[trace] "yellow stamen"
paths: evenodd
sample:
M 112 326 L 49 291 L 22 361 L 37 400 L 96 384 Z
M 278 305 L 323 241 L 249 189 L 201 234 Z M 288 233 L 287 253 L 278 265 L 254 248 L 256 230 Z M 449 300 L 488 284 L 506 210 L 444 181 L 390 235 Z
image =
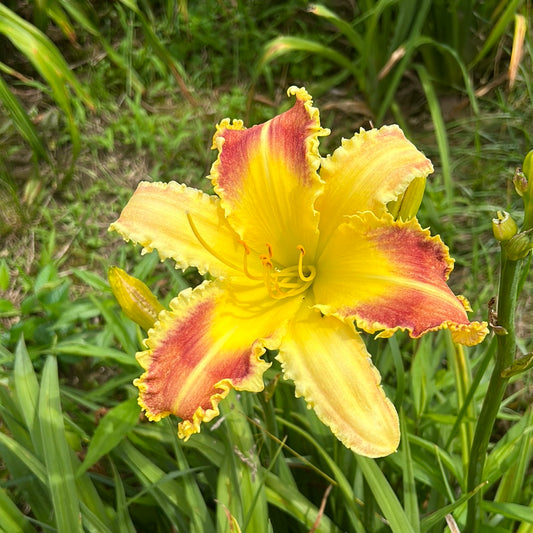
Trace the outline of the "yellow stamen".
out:
M 298 265 L 276 270 L 272 270 L 272 262 L 265 256 L 261 256 L 262 263 L 268 271 L 265 274 L 265 284 L 270 296 L 275 299 L 280 299 L 295 296 L 304 292 L 309 288 L 316 276 L 316 268 L 311 265 L 306 265 L 305 268 L 308 272 L 304 274 L 303 258 L 305 254 L 305 250 L 302 245 L 298 245 L 297 249 L 299 253 Z M 270 253 L 272 248 L 267 244 Z
M 258 281 L 263 279 L 263 277 L 254 276 L 249 272 L 247 258 L 250 253 L 250 249 L 249 248 L 244 241 L 240 241 L 244 248 L 243 267 L 244 274 L 250 279 Z
M 311 285 L 316 275 L 316 268 L 311 265 L 303 265 L 303 258 L 305 255 L 305 248 L 301 245 L 296 246 L 299 253 L 298 264 L 293 266 L 280 269 L 276 269 L 273 264 L 273 249 L 271 243 L 266 243 L 266 246 L 268 254 L 263 254 L 258 257 L 261 262 L 263 267 L 263 272 L 262 276 L 253 275 L 248 268 L 248 256 L 251 252 L 247 244 L 242 240 L 238 241 L 243 247 L 243 263 L 242 268 L 235 265 L 217 253 L 204 239 L 200 234 L 190 214 L 186 213 L 187 218 L 192 231 L 200 244 L 212 255 L 221 262 L 231 268 L 237 271 L 242 272 L 250 279 L 256 281 L 263 281 L 267 289 L 269 296 L 275 299 L 281 299 L 299 295 L 307 290 Z
M 191 215 L 187 211 L 186 215 L 190 226 L 192 231 L 197 239 L 204 248 L 212 255 L 217 259 L 227 266 L 238 271 L 243 271 L 238 267 L 231 263 L 226 259 L 221 256 L 205 241 L 198 231 L 192 219 Z
M 312 281 L 316 274 L 316 270 L 312 267 L 307 267 L 309 270 L 309 274 L 306 276 L 303 272 L 303 258 L 305 254 L 305 250 L 302 245 L 298 245 L 297 248 L 300 253 L 298 263 L 298 274 L 300 279 L 305 282 Z

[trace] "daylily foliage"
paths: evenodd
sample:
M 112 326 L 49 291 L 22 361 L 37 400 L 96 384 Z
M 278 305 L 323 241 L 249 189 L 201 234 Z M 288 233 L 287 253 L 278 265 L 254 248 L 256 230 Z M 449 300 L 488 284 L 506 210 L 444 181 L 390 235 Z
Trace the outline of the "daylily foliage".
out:
M 137 359 L 145 371 L 135 382 L 140 391 L 139 402 L 152 421 L 173 414 L 181 418 L 179 437 L 187 438 L 219 413 L 218 405 L 231 388 L 256 392 L 263 390 L 263 374 L 269 365 L 262 357 L 266 349 L 275 350 L 286 378 L 294 381 L 296 392 L 347 447 L 362 455 L 379 458 L 395 451 L 400 440 L 397 412 L 383 392 L 379 371 L 374 367 L 357 328 L 389 338 L 399 328 L 414 337 L 446 327 L 456 342 L 472 345 L 482 341 L 487 332 L 486 324 L 467 320 L 467 300 L 452 293 L 446 282 L 454 264 L 445 245 L 413 219 L 421 194 L 406 193 L 411 182 L 419 192 L 432 168 L 431 162 L 410 143 L 396 125 L 359 132 L 325 159 L 318 152 L 319 137 L 330 133 L 320 126 L 319 114 L 306 90 L 292 86 L 287 93 L 296 96 L 295 106 L 265 123 L 246 129 L 241 121 L 224 120 L 218 125 L 212 145 L 219 153 L 210 175 L 216 196 L 175 183 L 141 183 L 119 218 L 111 227 L 128 240 L 141 244 L 144 253 L 157 249 L 161 259 L 173 258 L 178 268 L 193 266 L 211 278 L 195 288 L 184 290 L 159 314 Z

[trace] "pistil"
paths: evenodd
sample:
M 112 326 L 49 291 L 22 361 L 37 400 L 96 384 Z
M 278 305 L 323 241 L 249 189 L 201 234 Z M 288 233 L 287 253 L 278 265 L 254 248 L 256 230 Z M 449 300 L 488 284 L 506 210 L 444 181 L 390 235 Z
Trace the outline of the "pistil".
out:
M 275 299 L 281 299 L 296 296 L 306 291 L 312 284 L 316 275 L 316 268 L 312 265 L 304 265 L 303 260 L 305 253 L 305 248 L 300 244 L 296 248 L 299 253 L 297 265 L 278 269 L 273 265 L 273 249 L 271 243 L 266 243 L 267 253 L 259 256 L 263 269 L 262 275 L 254 275 L 249 271 L 248 258 L 251 252 L 249 246 L 242 240 L 238 241 L 244 249 L 242 267 L 235 265 L 222 256 L 211 247 L 200 234 L 190 214 L 186 213 L 187 218 L 192 231 L 200 244 L 212 255 L 221 262 L 232 269 L 242 272 L 245 276 L 254 281 L 263 281 L 270 296 Z

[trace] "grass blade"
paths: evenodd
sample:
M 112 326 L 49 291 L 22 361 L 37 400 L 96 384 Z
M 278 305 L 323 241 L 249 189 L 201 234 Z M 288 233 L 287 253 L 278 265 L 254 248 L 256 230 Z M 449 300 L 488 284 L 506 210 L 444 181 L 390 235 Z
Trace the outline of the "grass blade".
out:
M 73 356 L 94 357 L 100 357 L 104 361 L 109 361 L 121 364 L 122 366 L 134 367 L 138 369 L 139 365 L 133 356 L 124 353 L 113 348 L 93 345 L 83 342 L 65 341 L 56 345 L 53 349 L 54 354 L 61 354 Z
M 411 451 L 408 435 L 408 430 L 405 415 L 402 408 L 400 415 L 401 434 L 404 436 L 402 440 L 403 468 L 403 486 L 405 513 L 410 523 L 413 527 L 415 533 L 419 533 L 419 510 L 413 466 Z
M 313 531 L 317 533 L 340 533 L 340 531 L 330 519 L 324 514 L 297 490 L 283 482 L 280 478 L 272 473 L 266 473 L 266 492 L 269 503 L 281 509 L 304 525 L 308 529 L 316 527 Z
M 506 517 L 519 522 L 529 523 L 533 523 L 533 508 L 518 504 L 509 502 L 501 503 L 497 502 L 483 501 L 482 506 L 485 510 L 495 514 L 499 514 Z
M 475 488 L 471 493 L 465 494 L 459 498 L 453 503 L 442 508 L 432 513 L 421 520 L 420 525 L 420 529 L 422 533 L 426 532 L 441 522 L 444 521 L 446 516 L 469 500 L 473 496 L 487 484 L 483 483 Z
M 128 438 L 121 442 L 117 448 L 120 457 L 128 466 L 141 483 L 146 491 L 153 495 L 162 511 L 173 525 L 180 531 L 186 531 L 190 530 L 186 521 L 186 516 L 190 516 L 191 511 L 181 497 L 181 488 L 177 481 L 172 479 L 172 475 L 167 474 L 144 454 L 132 444 Z M 185 472 L 179 472 L 180 475 L 190 475 L 186 470 Z M 140 496 L 138 493 L 136 497 Z
M 72 466 L 71 451 L 65 437 L 65 429 L 61 407 L 57 369 L 57 360 L 49 355 L 43 370 L 39 400 L 39 418 L 41 431 L 44 459 L 47 472 L 47 483 L 50 490 L 57 527 L 59 533 L 73 533 L 82 531 L 80 507 Z
M 347 70 L 357 79 L 358 77 L 352 61 L 342 54 L 329 47 L 304 38 L 294 37 L 279 37 L 272 40 L 266 45 L 263 53 L 258 62 L 257 72 L 261 71 L 265 65 L 281 56 L 299 51 L 319 55 L 325 58 Z
M 333 474 L 333 479 L 328 476 L 322 475 L 329 481 L 337 484 L 340 491 L 344 499 L 344 503 L 354 532 L 365 532 L 364 527 L 359 516 L 359 511 L 354 504 L 356 500 L 352 486 L 344 474 L 343 470 L 339 467 L 335 461 L 320 445 L 312 436 L 298 425 L 290 422 L 282 418 L 278 418 L 278 422 L 288 427 L 306 439 L 315 447 L 319 454 L 327 464 Z M 319 472 L 321 472 L 311 463 L 308 464 Z
M 39 385 L 28 353 L 23 339 L 21 338 L 17 345 L 15 352 L 15 359 L 13 375 L 14 385 L 14 396 L 27 427 L 33 438 L 33 430 L 39 395 Z M 36 444 L 35 439 L 33 439 L 34 445 Z
M 119 472 L 113 461 L 110 462 L 113 472 L 113 479 L 116 497 L 116 522 L 118 527 L 118 531 L 125 533 L 136 533 L 135 527 L 129 513 L 124 486 Z
M 217 521 L 222 531 L 231 531 L 231 527 L 228 521 L 228 512 L 244 531 L 251 531 L 259 533 L 267 533 L 268 523 L 268 509 L 266 495 L 264 489 L 264 480 L 253 436 L 241 403 L 248 399 L 242 397 L 240 401 L 232 390 L 223 406 L 224 426 L 227 438 L 225 443 L 226 453 L 218 477 L 217 500 L 222 504 L 217 507 Z
M 0 33 L 5 35 L 22 54 L 28 59 L 47 82 L 52 90 L 54 99 L 66 115 L 72 140 L 74 157 L 76 157 L 81 149 L 80 136 L 72 111 L 70 87 L 79 98 L 90 108 L 95 108 L 88 94 L 70 69 L 62 55 L 53 43 L 40 31 L 35 27 L 27 22 L 5 6 L 0 3 Z
M 48 152 L 32 122 L 19 100 L 10 90 L 5 81 L 0 76 L 0 100 L 11 116 L 15 125 L 21 134 L 31 147 L 34 154 L 37 158 L 41 158 L 49 161 Z
M 445 123 L 440 108 L 439 101 L 426 69 L 423 65 L 414 65 L 422 85 L 427 100 L 435 130 L 435 135 L 440 155 L 444 187 L 447 203 L 450 206 L 453 202 L 453 186 L 451 168 L 451 160 Z
M 110 410 L 100 421 L 92 438 L 84 460 L 76 472 L 76 476 L 79 476 L 92 466 L 103 456 L 117 446 L 122 439 L 133 429 L 138 421 L 140 409 L 136 398 L 132 398 L 123 402 Z
M 333 12 L 324 6 L 319 4 L 315 4 L 310 6 L 308 10 L 315 15 L 323 18 L 335 26 L 350 42 L 354 48 L 355 55 L 363 54 L 364 50 L 365 44 L 363 39 L 359 33 L 355 31 L 351 24 L 348 23 L 339 17 Z
M 35 530 L 30 524 L 27 518 L 18 508 L 6 493 L 3 487 L 0 491 L 0 530 L 12 533 L 33 533 Z
M 194 476 L 184 476 L 181 480 L 184 486 L 184 496 L 190 508 L 194 510 L 191 516 L 193 524 L 190 530 L 200 531 L 203 533 L 214 533 L 215 529 L 210 517 L 203 495 Z M 174 452 L 176 456 L 178 467 L 180 471 L 190 471 L 190 467 L 187 460 L 180 442 L 178 442 L 176 437 L 177 431 L 174 425 L 167 419 L 168 425 L 174 445 Z
M 389 524 L 393 533 L 414 533 L 414 530 L 393 489 L 375 461 L 361 456 L 356 456 L 357 462 L 362 471 L 376 501 Z
M 22 463 L 36 476 L 38 480 L 45 484 L 47 483 L 47 474 L 46 469 L 42 462 L 32 453 L 16 440 L 1 432 L 0 433 L 0 450 L 4 449 L 7 450 L 17 457 L 18 460 Z
M 501 502 L 509 502 L 518 501 L 524 489 L 523 485 L 528 476 L 527 472 L 533 455 L 533 439 L 529 438 L 526 434 L 520 444 L 520 450 L 517 459 L 513 463 L 509 470 L 506 471 L 499 484 L 495 500 Z M 533 409 L 529 408 L 529 413 L 524 414 L 524 418 L 528 419 L 527 425 L 531 427 L 533 424 Z
M 505 31 L 506 27 L 514 18 L 515 13 L 522 2 L 522 0 L 514 0 L 510 1 L 501 17 L 498 20 L 490 33 L 483 46 L 473 61 L 468 67 L 471 68 L 487 55 L 494 47 Z

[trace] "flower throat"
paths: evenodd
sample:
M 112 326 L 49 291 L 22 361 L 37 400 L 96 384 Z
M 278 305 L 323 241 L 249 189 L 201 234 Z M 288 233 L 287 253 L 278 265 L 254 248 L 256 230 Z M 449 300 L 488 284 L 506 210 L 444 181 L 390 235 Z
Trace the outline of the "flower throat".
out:
M 252 251 L 244 241 L 238 241 L 243 247 L 243 261 L 242 266 L 235 265 L 223 257 L 210 246 L 200 234 L 189 213 L 186 213 L 187 218 L 192 231 L 199 242 L 208 252 L 228 267 L 243 273 L 251 280 L 263 281 L 270 296 L 275 299 L 282 299 L 298 295 L 306 291 L 312 284 L 316 276 L 316 268 L 312 265 L 304 265 L 305 248 L 300 244 L 296 248 L 298 255 L 297 264 L 289 267 L 279 268 L 275 267 L 273 261 L 273 251 L 270 243 L 266 243 L 267 253 L 259 255 L 259 259 L 262 265 L 262 271 L 260 275 L 252 274 L 248 267 L 248 257 Z

